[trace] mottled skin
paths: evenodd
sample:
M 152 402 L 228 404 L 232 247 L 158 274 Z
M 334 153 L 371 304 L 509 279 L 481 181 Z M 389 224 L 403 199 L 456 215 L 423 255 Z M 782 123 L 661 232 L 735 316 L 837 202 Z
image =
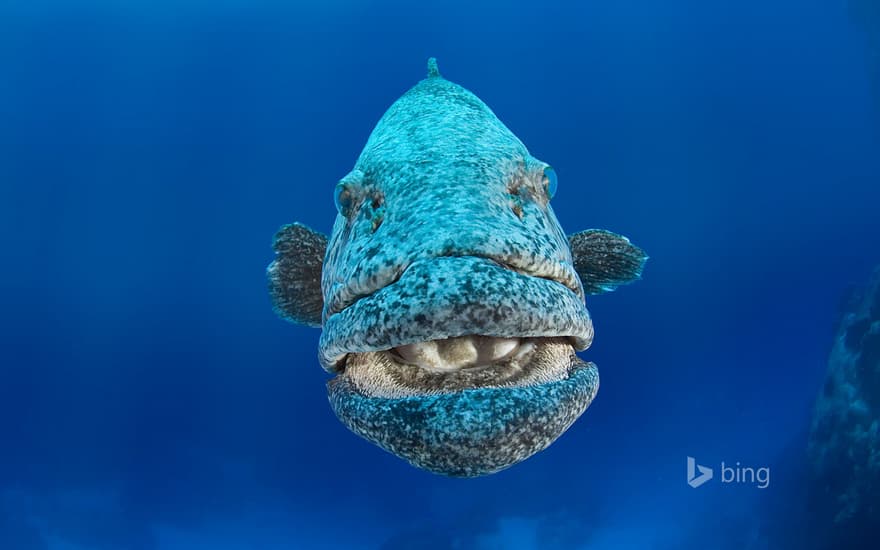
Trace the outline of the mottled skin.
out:
M 472 93 L 438 75 L 423 80 L 391 106 L 374 129 L 351 174 L 344 179 L 347 191 L 353 198 L 349 207 L 337 217 L 330 240 L 322 280 L 325 321 L 363 296 L 367 296 L 393 282 L 414 262 L 444 256 L 472 256 L 488 258 L 524 273 L 561 282 L 583 299 L 583 290 L 573 266 L 569 243 L 553 212 L 543 183 L 546 164 L 531 157 L 521 141 Z M 322 349 L 331 345 L 337 331 L 325 325 Z M 376 202 L 383 211 L 380 225 L 375 225 Z M 421 339 L 429 339 L 443 334 L 425 333 Z M 335 365 L 322 361 L 331 371 Z
M 296 322 L 322 325 L 318 359 L 325 369 L 338 375 L 329 385 L 331 406 L 348 428 L 418 466 L 446 475 L 473 476 L 495 472 L 522 460 L 549 445 L 587 408 L 598 390 L 598 369 L 574 355 L 591 344 L 594 329 L 584 303 L 585 293 L 605 292 L 639 277 L 646 256 L 626 239 L 610 232 L 591 230 L 566 237 L 550 206 L 551 174 L 547 164 L 531 156 L 526 148 L 474 94 L 442 78 L 431 61 L 428 76 L 393 104 L 378 123 L 353 169 L 335 188 L 339 212 L 329 240 L 297 223 L 281 229 L 274 244 L 278 257 L 269 268 L 270 288 L 277 312 Z M 403 362 L 391 348 L 471 335 L 528 339 L 530 353 L 495 364 L 440 375 Z M 316 295 L 324 301 L 321 316 L 317 316 Z M 326 245 L 323 262 L 314 252 Z
M 598 387 L 598 371 L 594 365 L 584 363 L 571 353 L 571 376 L 559 382 L 502 389 L 478 388 L 451 393 L 430 394 L 426 396 L 391 399 L 368 398 L 354 387 L 347 377 L 338 377 L 329 384 L 331 404 L 341 420 L 356 433 L 367 434 L 371 441 L 418 466 L 437 473 L 460 477 L 472 477 L 498 471 L 547 447 L 579 417 L 594 398 Z
M 340 312 L 327 318 L 319 344 L 319 358 L 323 364 L 333 366 L 345 353 L 384 350 L 398 345 L 476 333 L 494 336 L 549 337 L 570 336 L 578 349 L 586 349 L 592 340 L 593 328 L 583 299 L 557 282 L 521 274 L 479 257 L 466 256 L 462 257 L 442 257 L 414 261 L 399 280 L 356 302 Z

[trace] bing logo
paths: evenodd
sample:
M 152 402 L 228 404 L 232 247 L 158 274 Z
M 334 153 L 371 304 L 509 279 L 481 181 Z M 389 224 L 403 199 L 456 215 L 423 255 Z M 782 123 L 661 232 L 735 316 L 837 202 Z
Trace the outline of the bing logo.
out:
M 741 465 L 738 461 L 735 467 L 731 467 L 722 462 L 720 467 L 721 477 L 721 483 L 726 484 L 734 483 L 741 484 L 752 484 L 761 489 L 768 488 L 770 481 L 770 467 L 755 468 Z M 709 467 L 698 464 L 694 457 L 687 456 L 687 483 L 693 488 L 698 488 L 713 478 L 713 469 Z
M 713 469 L 697 464 L 695 458 L 688 456 L 687 459 L 687 482 L 691 487 L 696 488 L 711 480 L 713 476 Z M 699 470 L 700 474 L 698 477 L 696 473 L 697 469 Z

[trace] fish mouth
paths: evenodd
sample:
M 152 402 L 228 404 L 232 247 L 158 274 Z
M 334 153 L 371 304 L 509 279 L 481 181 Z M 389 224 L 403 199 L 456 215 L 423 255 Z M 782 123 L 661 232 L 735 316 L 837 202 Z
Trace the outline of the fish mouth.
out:
M 531 338 L 567 338 L 576 351 L 588 348 L 593 339 L 593 326 L 582 296 L 557 280 L 526 274 L 480 256 L 451 256 L 425 259 L 411 263 L 398 279 L 325 319 L 319 345 L 319 361 L 327 371 L 337 373 L 344 369 L 348 354 L 391 350 L 405 346 L 471 335 L 518 339 Z
M 438 257 L 413 263 L 398 280 L 327 319 L 318 349 L 321 364 L 339 375 L 328 383 L 330 404 L 341 421 L 354 432 L 419 467 L 448 476 L 471 477 L 497 472 L 541 451 L 563 433 L 591 403 L 598 389 L 598 369 L 575 354 L 590 345 L 593 334 L 592 324 L 582 298 L 561 282 L 517 272 L 484 257 Z
M 358 391 L 366 396 L 389 399 L 450 393 L 476 388 L 501 388 L 520 387 L 558 381 L 568 378 L 573 348 L 567 338 L 500 338 L 478 335 L 477 334 L 405 345 L 383 351 L 349 354 L 343 373 Z

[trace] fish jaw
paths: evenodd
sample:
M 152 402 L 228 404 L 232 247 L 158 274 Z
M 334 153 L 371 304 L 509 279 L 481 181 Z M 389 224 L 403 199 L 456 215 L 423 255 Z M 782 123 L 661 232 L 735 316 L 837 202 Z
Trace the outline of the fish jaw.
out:
M 571 351 L 567 358 L 559 358 L 568 362 L 567 374 L 563 379 L 540 384 L 510 387 L 481 387 L 452 392 L 398 398 L 372 397 L 362 392 L 350 377 L 343 374 L 328 382 L 329 401 L 336 415 L 350 430 L 417 467 L 439 474 L 455 477 L 474 477 L 491 474 L 509 467 L 546 448 L 571 426 L 595 398 L 599 384 L 598 370 L 594 364 L 584 362 Z
M 343 369 L 346 355 L 350 353 L 387 350 L 399 346 L 473 334 L 509 338 L 565 337 L 570 339 L 575 350 L 582 351 L 591 345 L 593 334 L 592 321 L 581 297 L 559 282 L 520 273 L 486 258 L 466 256 L 434 258 L 413 263 L 398 280 L 326 319 L 319 343 L 319 361 L 326 370 L 336 373 Z
M 441 474 L 459 477 L 472 477 L 494 473 L 525 459 L 550 445 L 586 410 L 598 391 L 598 371 L 594 364 L 583 362 L 574 352 L 589 347 L 593 336 L 592 323 L 582 297 L 558 281 L 525 275 L 482 257 L 442 257 L 413 263 L 398 280 L 370 296 L 364 297 L 326 320 L 319 345 L 320 363 L 337 375 L 328 385 L 330 404 L 340 420 L 352 431 L 416 466 Z M 480 342 L 502 358 L 498 364 L 432 370 L 404 362 L 418 358 L 421 350 L 435 340 L 439 349 L 454 342 Z M 517 342 L 516 349 L 509 349 L 511 340 Z

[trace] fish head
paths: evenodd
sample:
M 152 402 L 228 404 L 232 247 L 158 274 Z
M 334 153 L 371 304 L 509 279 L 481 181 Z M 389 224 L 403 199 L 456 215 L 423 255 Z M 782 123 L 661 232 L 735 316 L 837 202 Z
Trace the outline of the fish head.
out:
M 329 383 L 330 402 L 339 419 L 355 432 L 417 466 L 442 474 L 467 477 L 497 472 L 549 446 L 587 408 L 598 390 L 598 370 L 575 355 L 590 346 L 594 329 L 584 301 L 584 287 L 576 271 L 569 242 L 550 205 L 557 179 L 549 164 L 534 158 L 522 143 L 475 94 L 441 77 L 435 70 L 395 102 L 377 123 L 352 171 L 340 180 L 334 191 L 338 213 L 327 246 L 321 274 L 322 307 L 319 362 L 336 377 Z

